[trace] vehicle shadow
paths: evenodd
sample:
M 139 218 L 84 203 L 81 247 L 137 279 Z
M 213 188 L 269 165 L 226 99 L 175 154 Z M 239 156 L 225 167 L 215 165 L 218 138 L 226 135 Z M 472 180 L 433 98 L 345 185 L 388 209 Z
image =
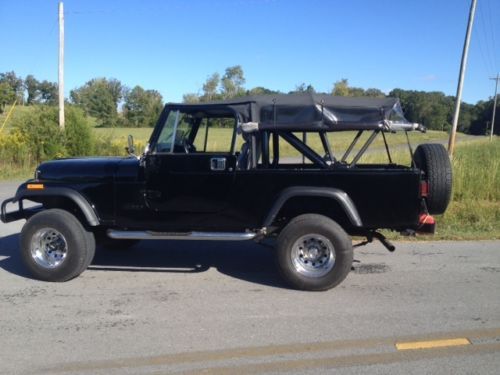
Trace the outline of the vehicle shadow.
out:
M 110 250 L 98 247 L 92 263 L 88 269 L 99 271 L 188 273 L 197 273 L 206 271 L 211 268 L 215 268 L 222 274 L 249 282 L 276 287 L 286 287 L 284 283 L 279 276 L 274 261 L 273 249 L 269 246 L 257 244 L 251 241 L 239 242 L 213 241 L 142 241 L 128 249 Z M 22 262 L 19 250 L 19 233 L 0 238 L 0 256 L 7 257 L 0 261 L 0 267 L 6 271 L 24 277 L 29 277 Z
M 0 238 L 0 256 L 7 258 L 0 260 L 0 268 L 10 273 L 26 278 L 30 278 L 28 273 L 22 262 L 21 257 L 19 250 L 19 234 L 13 234 Z

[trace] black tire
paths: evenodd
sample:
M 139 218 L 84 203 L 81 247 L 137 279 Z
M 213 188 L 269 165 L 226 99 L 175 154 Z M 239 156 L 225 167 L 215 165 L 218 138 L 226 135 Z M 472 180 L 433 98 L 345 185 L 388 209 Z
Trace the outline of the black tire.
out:
M 305 214 L 292 219 L 279 235 L 276 246 L 277 263 L 280 273 L 287 283 L 296 289 L 312 291 L 321 291 L 330 289 L 338 285 L 346 278 L 352 267 L 353 251 L 351 238 L 338 224 L 329 218 L 318 214 Z M 301 243 L 303 248 L 301 251 Z
M 45 281 L 63 282 L 74 278 L 82 273 L 92 261 L 95 253 L 95 241 L 93 233 L 86 230 L 77 218 L 69 212 L 59 209 L 49 209 L 36 214 L 26 222 L 21 232 L 20 241 L 20 248 L 23 261 L 33 277 Z M 54 252 L 58 253 L 58 256 L 49 255 Z
M 414 153 L 414 159 L 416 166 L 424 172 L 425 178 L 428 182 L 428 195 L 426 199 L 428 210 L 430 214 L 440 214 L 444 213 L 451 199 L 452 183 L 452 168 L 448 154 L 444 146 L 440 144 L 423 144 L 418 146 Z

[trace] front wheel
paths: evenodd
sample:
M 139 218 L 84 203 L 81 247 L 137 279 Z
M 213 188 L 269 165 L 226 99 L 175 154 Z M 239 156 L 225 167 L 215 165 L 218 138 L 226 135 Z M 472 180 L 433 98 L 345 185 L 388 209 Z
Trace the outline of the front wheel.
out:
M 20 244 L 22 259 L 33 276 L 38 279 L 46 281 L 67 281 L 81 274 L 91 262 L 95 253 L 95 241 L 93 233 L 86 230 L 76 217 L 69 212 L 59 209 L 49 209 L 36 214 L 28 220 L 21 231 Z
M 277 243 L 277 261 L 280 272 L 285 280 L 294 288 L 303 290 L 316 291 L 328 290 L 340 284 L 347 276 L 352 266 L 353 256 L 352 242 L 347 233 L 335 222 L 329 218 L 318 214 L 305 214 L 294 218 L 280 233 Z

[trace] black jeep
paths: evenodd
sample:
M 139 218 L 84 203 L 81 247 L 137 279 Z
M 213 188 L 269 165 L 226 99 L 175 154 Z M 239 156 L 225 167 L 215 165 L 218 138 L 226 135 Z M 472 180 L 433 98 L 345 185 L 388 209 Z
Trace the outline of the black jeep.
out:
M 129 157 L 64 159 L 43 163 L 36 170 L 35 177 L 20 186 L 14 198 L 4 201 L 1 207 L 2 222 L 28 219 L 22 230 L 20 247 L 25 264 L 36 278 L 51 281 L 64 281 L 74 278 L 84 271 L 92 261 L 97 244 L 125 248 L 140 240 L 170 239 L 231 241 L 276 239 L 277 265 L 285 280 L 293 287 L 306 290 L 324 290 L 334 287 L 344 280 L 351 268 L 353 257 L 352 235 L 366 237 L 368 242 L 378 238 L 391 252 L 395 247 L 377 230 L 388 229 L 409 234 L 434 231 L 434 219 L 430 215 L 443 213 L 449 202 L 451 191 L 451 168 L 445 148 L 439 144 L 422 144 L 413 153 L 408 140 L 411 166 L 393 164 L 385 134 L 425 129 L 405 120 L 398 99 L 350 98 L 308 94 L 245 97 L 227 101 L 193 104 L 166 104 L 142 156 L 134 156 L 133 143 L 129 138 Z M 384 164 L 363 164 L 359 162 L 376 136 L 381 136 L 388 161 Z M 354 140 L 342 154 L 332 148 L 330 132 L 354 131 Z M 7 213 L 8 203 L 18 203 L 19 209 Z M 40 204 L 30 208 L 22 207 L 26 199 Z M 289 156 L 291 151 L 298 153 L 294 158 Z

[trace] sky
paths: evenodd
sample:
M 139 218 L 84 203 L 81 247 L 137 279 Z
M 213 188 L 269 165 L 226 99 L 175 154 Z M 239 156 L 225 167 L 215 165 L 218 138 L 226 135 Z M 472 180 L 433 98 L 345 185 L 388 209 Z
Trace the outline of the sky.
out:
M 65 0 L 65 94 L 95 77 L 116 78 L 129 87 L 140 85 L 145 88 L 159 90 L 166 102 L 179 102 L 185 93 L 199 93 L 207 77 L 216 71 L 222 75 L 228 66 L 241 65 L 245 74 L 247 90 L 257 86 L 288 92 L 301 83 L 312 84 L 317 91 L 330 92 L 335 81 L 346 78 L 353 87 L 378 88 L 387 93 L 394 88 L 442 92 L 455 96 L 462 51 L 471 0 L 176 0 L 100 0 Z M 0 72 L 13 71 L 23 77 L 31 73 L 39 80 L 57 81 L 58 59 L 58 0 L 0 0 Z M 492 97 L 494 93 L 494 81 L 489 79 L 500 71 L 500 0 L 478 0 L 462 100 L 472 103 Z

